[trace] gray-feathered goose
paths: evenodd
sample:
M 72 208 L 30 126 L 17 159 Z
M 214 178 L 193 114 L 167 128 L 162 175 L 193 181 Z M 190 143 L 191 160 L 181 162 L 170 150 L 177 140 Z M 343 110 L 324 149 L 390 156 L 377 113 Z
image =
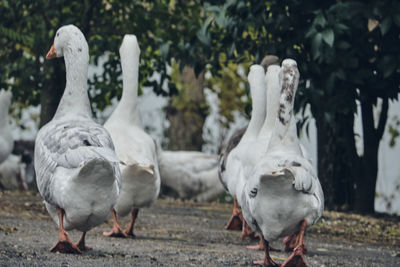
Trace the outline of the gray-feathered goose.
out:
M 110 135 L 103 127 L 92 120 L 92 115 L 87 92 L 87 76 L 89 60 L 88 46 L 84 36 L 78 28 L 72 25 L 68 25 L 60 28 L 56 33 L 53 45 L 46 56 L 47 59 L 64 56 L 66 68 L 66 87 L 55 115 L 52 120 L 40 129 L 37 136 L 35 146 L 35 169 L 38 189 L 44 200 L 47 210 L 60 229 L 57 243 L 51 248 L 52 252 L 80 253 L 89 247 L 85 246 L 85 235 L 87 231 L 105 221 L 116 202 L 121 184 L 121 177 L 119 167 L 119 160 L 114 150 L 114 146 Z M 76 229 L 83 232 L 79 243 L 73 244 L 65 231 L 70 229 Z

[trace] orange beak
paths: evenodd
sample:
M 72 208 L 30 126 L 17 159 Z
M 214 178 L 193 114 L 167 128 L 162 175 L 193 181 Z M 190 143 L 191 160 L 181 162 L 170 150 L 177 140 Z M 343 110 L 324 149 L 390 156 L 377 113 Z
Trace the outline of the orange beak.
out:
M 54 44 L 53 44 L 48 52 L 46 56 L 46 59 L 52 59 L 57 57 L 54 46 Z

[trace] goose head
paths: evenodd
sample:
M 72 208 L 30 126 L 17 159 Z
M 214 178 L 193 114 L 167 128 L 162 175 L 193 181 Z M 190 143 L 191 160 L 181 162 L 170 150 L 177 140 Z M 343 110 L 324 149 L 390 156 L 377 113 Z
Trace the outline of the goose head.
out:
M 46 59 L 50 59 L 58 57 L 62 57 L 68 54 L 77 55 L 75 56 L 83 57 L 88 59 L 88 46 L 85 38 L 82 32 L 76 26 L 72 25 L 63 26 L 57 30 L 54 40 L 54 42 L 46 56 Z
M 279 57 L 278 57 L 274 55 L 268 55 L 264 57 L 260 64 L 263 67 L 265 72 L 267 72 L 268 67 L 272 65 L 276 65 L 279 66 L 279 61 L 280 61 Z
M 132 34 L 126 34 L 123 39 L 123 41 L 120 47 L 119 51 L 121 59 L 121 63 L 123 75 L 123 82 L 124 92 L 122 93 L 127 93 L 127 91 L 131 91 L 133 95 L 128 97 L 137 98 L 137 88 L 138 78 L 139 64 L 140 50 L 138 42 L 136 36 Z
M 119 51 L 121 58 L 121 60 L 123 60 L 128 56 L 134 56 L 138 58 L 139 58 L 140 54 L 140 50 L 138 42 L 136 36 L 132 34 L 127 34 L 125 35 L 124 36 L 123 41 L 120 47 Z
M 299 79 L 299 72 L 298 70 L 296 61 L 292 59 L 285 59 L 282 63 L 282 69 L 281 67 L 280 77 L 279 77 L 282 85 L 281 94 L 281 98 L 285 98 L 284 100 L 289 103 L 293 105 L 294 96 L 295 96 L 298 85 Z
M 52 119 L 58 119 L 71 114 L 87 118 L 91 118 L 91 110 L 89 100 L 87 93 L 87 77 L 89 61 L 89 51 L 87 42 L 82 32 L 75 25 L 66 25 L 58 29 L 55 35 L 54 42 L 46 56 L 46 59 L 50 59 L 63 56 L 66 69 L 66 86 L 55 115 Z
M 248 76 L 248 81 L 250 85 L 250 89 L 254 89 L 253 90 L 258 87 L 263 83 L 264 75 L 264 70 L 262 66 L 260 65 L 255 65 L 257 64 L 250 66 L 250 70 Z
M 281 86 L 281 90 L 279 103 L 278 118 L 282 125 L 284 126 L 288 125 L 292 118 L 293 114 L 293 107 L 294 99 L 298 85 L 299 79 L 299 73 L 296 61 L 289 59 L 285 59 L 282 63 L 282 67 L 279 74 L 279 78 Z

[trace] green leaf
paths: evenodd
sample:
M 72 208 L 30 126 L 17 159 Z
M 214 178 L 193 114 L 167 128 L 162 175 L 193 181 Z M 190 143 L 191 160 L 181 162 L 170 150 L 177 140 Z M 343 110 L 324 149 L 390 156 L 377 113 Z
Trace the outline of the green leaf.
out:
M 163 58 L 166 59 L 168 55 L 170 45 L 169 43 L 165 43 L 160 46 L 160 51 Z
M 334 28 L 341 31 L 346 31 L 350 29 L 347 25 L 340 23 L 338 23 L 334 25 Z
M 225 10 L 223 10 L 216 16 L 215 21 L 219 27 L 224 28 L 226 24 Z
M 314 22 L 314 24 L 319 25 L 322 27 L 324 27 L 325 26 L 327 22 L 322 12 L 321 12 L 315 17 Z
M 389 17 L 388 17 L 381 22 L 383 23 L 380 23 L 380 26 L 381 34 L 384 35 L 389 31 L 392 24 L 392 19 Z
M 322 37 L 325 42 L 331 47 L 333 47 L 334 39 L 334 33 L 332 29 L 330 28 L 326 29 L 322 32 Z
M 220 11 L 220 7 L 218 6 L 213 5 L 213 6 L 206 7 L 205 10 L 212 13 L 218 13 Z
M 210 46 L 211 37 L 210 39 L 210 34 L 207 32 L 206 31 L 204 27 L 202 28 L 198 31 L 196 35 L 199 40 L 204 44 L 208 46 L 209 44 Z
M 311 26 L 310 30 L 306 33 L 305 38 L 310 38 L 316 34 L 317 32 L 315 28 L 316 27 Z
M 322 35 L 321 33 L 317 33 L 314 37 L 312 41 L 312 52 L 313 58 L 314 60 L 320 57 L 321 54 L 320 49 L 322 41 Z

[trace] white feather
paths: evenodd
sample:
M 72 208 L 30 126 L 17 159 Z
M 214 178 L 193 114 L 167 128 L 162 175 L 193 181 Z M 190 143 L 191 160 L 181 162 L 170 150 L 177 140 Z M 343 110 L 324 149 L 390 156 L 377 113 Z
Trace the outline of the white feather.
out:
M 244 217 L 251 227 L 259 232 L 268 242 L 277 238 L 292 234 L 296 231 L 300 222 L 305 219 L 309 226 L 313 224 L 322 216 L 324 200 L 321 186 L 311 163 L 305 156 L 305 152 L 300 147 L 296 131 L 295 121 L 293 117 L 293 101 L 299 78 L 296 61 L 290 60 L 284 60 L 279 74 L 280 88 L 279 108 L 274 129 L 269 142 L 266 155 L 259 160 L 252 170 L 246 173 L 247 177 L 245 184 L 240 193 L 240 201 Z
M 0 164 L 6 160 L 11 153 L 13 149 L 13 145 L 14 145 L 10 127 L 9 122 L 8 112 L 11 101 L 12 96 L 11 92 L 2 90 L 0 90 Z
M 118 164 L 119 160 L 114 151 L 114 147 L 110 135 L 102 126 L 95 123 L 91 117 L 91 111 L 87 91 L 88 48 L 85 38 L 79 29 L 72 25 L 60 27 L 57 33 L 54 43 L 56 50 L 57 56 L 63 55 L 65 59 L 67 75 L 67 85 L 54 118 L 38 131 L 35 146 L 35 158 L 34 162 L 38 189 L 45 201 L 46 206 L 54 221 L 58 224 L 57 208 L 61 208 L 65 211 L 64 220 L 64 228 L 69 229 L 77 229 L 85 232 L 106 220 L 118 197 L 121 184 L 121 176 Z
M 120 51 L 123 75 L 123 91 L 121 100 L 117 107 L 110 117 L 106 122 L 104 126 L 110 133 L 115 145 L 116 151 L 119 158 L 124 164 L 120 164 L 123 180 L 121 194 L 114 208 L 120 216 L 125 216 L 130 212 L 132 208 L 142 208 L 150 205 L 157 199 L 160 189 L 160 177 L 157 158 L 157 149 L 156 144 L 152 138 L 143 130 L 137 101 L 139 61 L 140 49 L 135 35 L 125 35 Z

